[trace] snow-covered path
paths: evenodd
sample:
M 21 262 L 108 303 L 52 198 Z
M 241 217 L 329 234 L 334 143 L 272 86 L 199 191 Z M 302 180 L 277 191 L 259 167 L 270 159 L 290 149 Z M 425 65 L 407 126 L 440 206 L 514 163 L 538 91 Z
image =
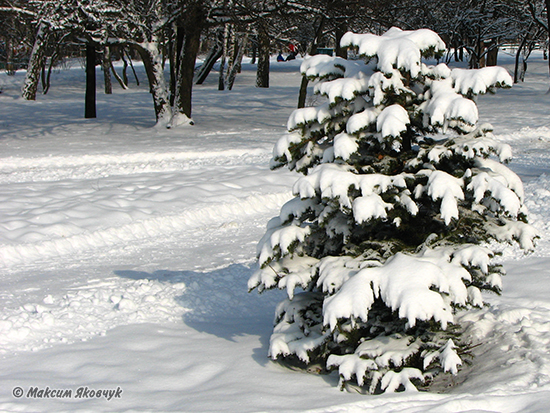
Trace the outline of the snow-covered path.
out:
M 4 310 L 0 327 L 5 333 L 0 338 L 3 353 L 48 347 L 55 343 L 86 339 L 120 325 L 138 322 L 175 322 L 191 309 L 175 299 L 184 291 L 200 288 L 196 281 L 190 285 L 178 275 L 157 275 L 171 270 L 202 271 L 244 262 L 250 265 L 255 253 L 255 244 L 266 222 L 290 196 L 291 174 L 283 171 L 272 173 L 268 168 L 271 148 L 260 140 L 256 142 L 249 136 L 253 131 L 244 132 L 235 139 L 235 132 L 195 128 L 178 132 L 142 128 L 134 142 L 130 140 L 137 131 L 101 120 L 96 123 L 51 124 L 53 130 L 63 129 L 64 145 L 45 147 L 44 137 L 61 140 L 58 133 L 46 134 L 35 130 L 22 132 L 18 129 L 6 128 L 4 142 L 9 156 L 3 158 L 0 167 L 0 183 L 3 189 L 0 195 L 0 268 L 2 272 L 0 302 Z M 34 113 L 47 124 L 49 108 Z M 26 139 L 32 152 L 26 155 L 18 144 Z M 153 271 L 155 275 L 131 275 L 137 271 Z M 272 120 L 283 124 L 286 111 Z M 214 291 L 211 307 L 215 307 L 218 291 Z M 240 290 L 242 298 L 247 296 L 245 287 Z M 266 131 L 256 130 L 265 139 Z M 196 306 L 199 312 L 202 308 L 200 301 Z M 227 145 L 229 139 L 236 145 Z M 111 134 L 114 127 L 119 133 Z
M 485 344 L 476 348 L 475 364 L 466 367 L 443 394 L 404 394 L 367 397 L 338 391 L 336 376 L 321 376 L 290 371 L 266 360 L 274 308 L 282 293 L 248 294 L 245 285 L 254 265 L 255 248 L 268 220 L 291 195 L 290 190 L 296 176 L 286 171 L 269 171 L 268 164 L 273 144 L 281 133 L 296 100 L 297 62 L 274 63 L 270 90 L 253 88 L 254 72 L 246 65 L 232 92 L 217 92 L 215 79 L 195 90 L 195 126 L 171 131 L 153 128 L 150 98 L 144 86 L 110 96 L 98 95 L 98 120 L 83 120 L 83 74 L 80 68 L 56 73 L 50 93 L 32 104 L 18 98 L 21 75 L 0 78 L 0 219 L 0 411 L 166 411 L 211 412 L 293 411 L 352 412 L 375 408 L 377 412 L 457 412 L 462 411 L 545 412 L 550 394 L 550 210 L 550 98 L 544 94 L 547 88 L 546 62 L 530 63 L 533 73 L 525 84 L 479 100 L 481 118 L 494 124 L 497 135 L 512 145 L 515 157 L 511 167 L 523 177 L 532 221 L 543 237 L 536 252 L 527 258 L 511 247 L 502 254 L 508 270 L 502 297 L 489 297 L 496 307 L 473 314 L 471 336 Z M 103 398 L 40 399 L 27 394 L 30 388 L 76 390 L 86 386 L 90 389 L 122 389 L 121 397 L 108 401 Z M 17 399 L 12 393 L 19 386 L 25 395 Z

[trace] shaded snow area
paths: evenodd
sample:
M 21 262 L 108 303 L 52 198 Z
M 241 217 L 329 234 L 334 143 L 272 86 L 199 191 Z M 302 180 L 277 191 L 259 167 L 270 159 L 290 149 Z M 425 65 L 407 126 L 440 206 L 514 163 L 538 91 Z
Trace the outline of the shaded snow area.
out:
M 550 100 L 547 62 L 536 56 L 530 63 L 525 83 L 478 98 L 479 121 L 493 123 L 495 137 L 513 148 L 511 168 L 523 178 L 530 221 L 542 235 L 535 252 L 527 256 L 515 247 L 503 246 L 501 259 L 507 269 L 502 296 L 485 296 L 494 305 L 460 317 L 474 346 L 471 364 L 462 365 L 458 374 L 439 381 L 432 392 L 368 396 L 339 391 L 337 375 L 307 374 L 282 367 L 267 358 L 275 308 L 285 292 L 247 293 L 247 282 L 255 268 L 256 247 L 268 221 L 292 195 L 291 188 L 299 176 L 285 170 L 269 171 L 272 148 L 284 132 L 298 95 L 300 61 L 272 63 L 271 88 L 255 89 L 255 67 L 246 63 L 232 91 L 218 92 L 216 75 L 194 90 L 194 125 L 170 130 L 154 127 L 152 101 L 144 84 L 106 96 L 98 91 L 98 119 L 84 120 L 84 73 L 78 63 L 52 74 L 52 90 L 29 103 L 19 97 L 24 72 L 0 78 L 0 411 L 49 412 L 53 411 L 318 412 L 469 412 L 547 412 L 550 387 Z M 502 55 L 501 60 L 509 70 L 513 58 Z

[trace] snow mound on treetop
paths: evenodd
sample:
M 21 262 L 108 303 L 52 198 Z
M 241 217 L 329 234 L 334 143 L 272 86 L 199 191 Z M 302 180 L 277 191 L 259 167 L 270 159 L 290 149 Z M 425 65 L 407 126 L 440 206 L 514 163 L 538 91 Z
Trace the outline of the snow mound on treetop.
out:
M 393 27 L 381 36 L 370 34 L 357 34 L 349 32 L 342 37 L 341 46 L 345 47 L 356 46 L 359 50 L 359 54 L 368 57 L 378 57 L 378 68 L 385 73 L 389 73 L 395 68 L 405 69 L 410 72 L 413 77 L 417 76 L 421 70 L 421 57 L 423 53 L 427 53 L 431 50 L 438 52 L 444 51 L 446 47 L 444 43 L 436 33 L 427 29 L 412 31 L 404 31 L 396 27 Z

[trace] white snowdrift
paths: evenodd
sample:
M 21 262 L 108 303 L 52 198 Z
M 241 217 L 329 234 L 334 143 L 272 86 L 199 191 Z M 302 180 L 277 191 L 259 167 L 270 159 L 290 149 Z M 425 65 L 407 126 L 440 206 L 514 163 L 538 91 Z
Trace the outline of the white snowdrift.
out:
M 28 255 L 4 255 L 0 267 L 0 383 L 0 411 L 64 412 L 72 411 L 308 412 L 454 412 L 475 411 L 546 413 L 550 396 L 550 246 L 548 242 L 550 231 L 550 127 L 548 123 L 547 64 L 540 56 L 530 63 L 526 82 L 498 95 L 479 97 L 480 117 L 495 125 L 495 137 L 514 146 L 513 169 L 525 182 L 524 200 L 531 221 L 542 237 L 534 253 L 528 257 L 515 248 L 501 247 L 508 274 L 503 280 L 503 295 L 483 297 L 494 304 L 491 310 L 482 309 L 459 321 L 470 325 L 468 333 L 475 344 L 473 363 L 462 365 L 453 381 L 439 383 L 432 393 L 407 393 L 370 397 L 338 391 L 338 376 L 308 375 L 282 368 L 267 359 L 275 303 L 282 299 L 276 292 L 266 293 L 270 299 L 246 293 L 257 243 L 267 222 L 290 197 L 293 174 L 267 171 L 270 152 L 293 108 L 300 75 L 293 76 L 300 62 L 273 63 L 272 87 L 264 92 L 254 88 L 255 69 L 246 63 L 232 93 L 218 93 L 215 78 L 194 93 L 196 125 L 183 131 L 153 131 L 151 102 L 146 86 L 98 96 L 100 118 L 94 121 L 82 120 L 84 76 L 80 67 L 52 74 L 52 90 L 36 102 L 23 102 L 19 97 L 22 74 L 10 77 L 0 72 L 0 183 L 0 245 Z M 31 386 L 54 389 L 114 389 L 121 386 L 123 396 L 117 400 L 15 398 L 11 391 L 20 386 L 26 393 Z M 331 262 L 323 262 L 322 284 L 331 289 Z M 376 349 L 368 347 L 365 352 L 375 358 Z M 337 278 L 354 275 L 353 265 L 347 274 L 339 274 Z M 289 210 L 306 207 L 292 204 Z

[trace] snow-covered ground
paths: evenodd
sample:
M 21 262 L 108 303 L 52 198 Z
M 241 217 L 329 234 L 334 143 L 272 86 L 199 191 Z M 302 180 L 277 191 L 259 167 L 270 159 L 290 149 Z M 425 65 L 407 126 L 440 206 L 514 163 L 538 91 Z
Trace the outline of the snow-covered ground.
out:
M 358 412 L 374 408 L 378 412 L 547 412 L 550 393 L 550 100 L 547 62 L 536 56 L 530 62 L 526 82 L 478 100 L 481 120 L 493 123 L 497 137 L 513 146 L 515 157 L 511 166 L 524 180 L 530 220 L 542 235 L 536 252 L 527 256 L 514 247 L 504 247 L 502 259 L 508 271 L 502 297 L 486 296 L 493 306 L 464 316 L 464 322 L 472 321 L 469 333 L 476 344 L 473 362 L 432 392 L 368 396 L 338 391 L 336 375 L 321 376 L 288 370 L 266 359 L 275 305 L 283 297 L 283 292 L 247 293 L 247 281 L 255 266 L 255 248 L 267 222 L 291 196 L 290 188 L 297 176 L 285 170 L 269 171 L 268 165 L 274 143 L 282 133 L 297 99 L 299 61 L 272 64 L 271 89 L 254 88 L 254 67 L 246 63 L 232 91 L 218 92 L 216 75 L 194 90 L 194 126 L 171 130 L 154 127 L 152 102 L 141 70 L 142 85 L 107 96 L 98 89 L 98 119 L 84 120 L 84 72 L 75 61 L 72 69 L 53 73 L 51 92 L 30 103 L 19 98 L 24 72 L 12 77 L 0 74 L 0 257 L 0 411 L 104 411 L 279 412 L 283 411 Z M 67 398 L 55 393 L 46 390 L 62 390 Z

